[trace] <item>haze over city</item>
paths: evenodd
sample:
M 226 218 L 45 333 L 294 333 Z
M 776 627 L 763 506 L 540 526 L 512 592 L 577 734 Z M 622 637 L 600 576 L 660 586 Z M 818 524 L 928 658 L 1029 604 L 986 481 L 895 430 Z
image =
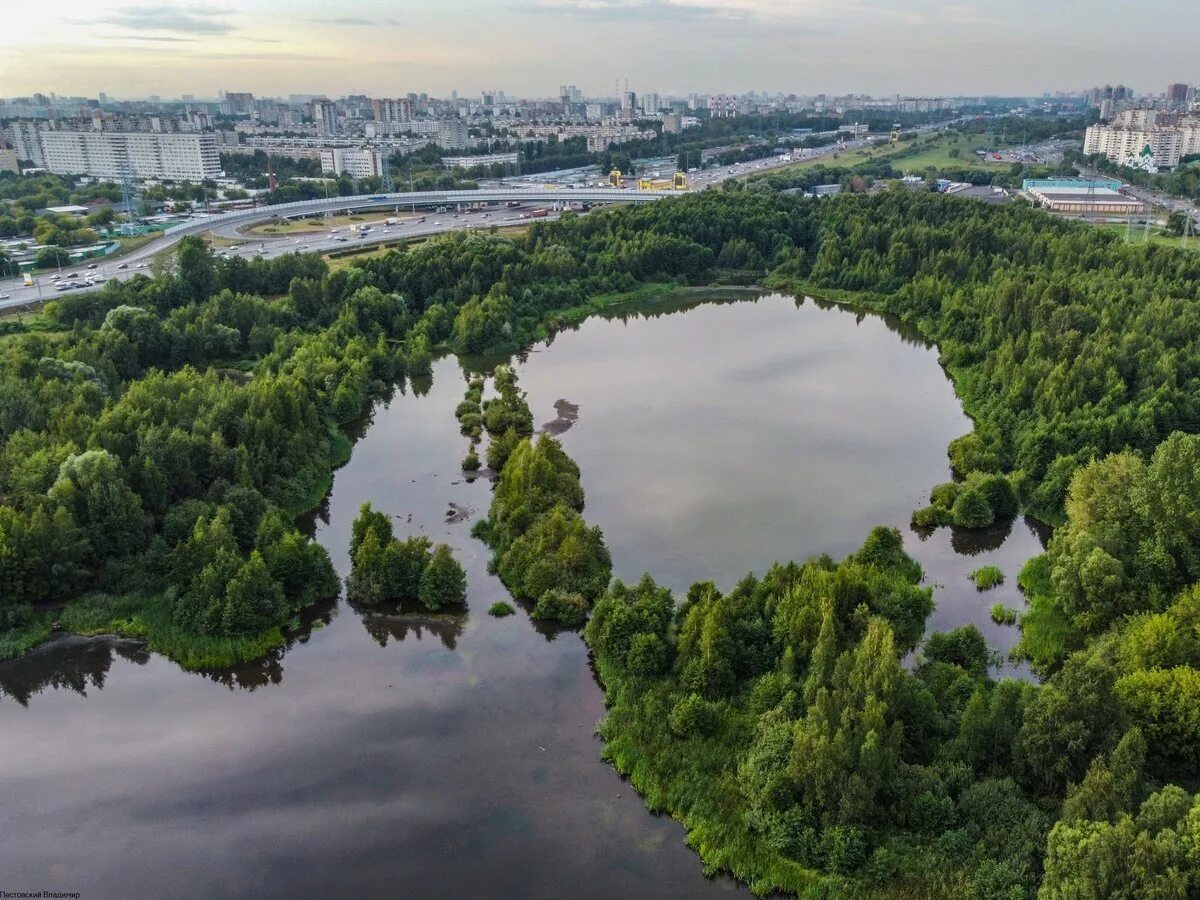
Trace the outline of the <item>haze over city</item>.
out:
M 1135 4 L 1104 0 L 1083 5 L 1062 3 L 905 0 L 898 3 L 822 0 L 523 0 L 507 3 L 472 0 L 362 0 L 350 6 L 315 0 L 243 0 L 237 3 L 166 3 L 149 0 L 63 0 L 47 8 L 24 3 L 5 10 L 5 52 L 0 59 L 0 95 L 49 90 L 70 94 L 105 92 L 119 98 L 180 95 L 213 96 L 223 88 L 282 94 L 299 91 L 370 94 L 412 90 L 440 95 L 495 87 L 520 96 L 550 95 L 558 84 L 571 81 L 596 97 L 612 91 L 615 78 L 662 92 L 767 90 L 891 93 L 1030 94 L 1110 81 L 1150 87 L 1176 78 L 1180 62 L 1191 57 L 1200 23 L 1200 5 L 1156 0 Z

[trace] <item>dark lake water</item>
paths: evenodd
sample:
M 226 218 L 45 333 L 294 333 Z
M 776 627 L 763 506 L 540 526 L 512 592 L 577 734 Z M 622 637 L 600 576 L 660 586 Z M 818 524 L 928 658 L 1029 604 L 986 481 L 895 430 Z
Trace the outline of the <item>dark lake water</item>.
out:
M 63 639 L 0 669 L 0 889 L 81 891 L 85 898 L 233 896 L 578 897 L 750 896 L 730 879 L 707 880 L 678 823 L 648 814 L 637 795 L 603 763 L 593 729 L 604 708 L 579 635 L 536 626 L 524 613 L 497 621 L 485 609 L 508 594 L 486 571 L 486 551 L 468 532 L 489 505 L 490 482 L 464 480 L 458 466 L 467 446 L 452 415 L 465 384 L 458 360 L 438 361 L 428 392 L 399 394 L 379 406 L 312 525 L 344 575 L 351 520 L 365 500 L 395 516 L 398 536 L 420 533 L 450 544 L 469 573 L 468 609 L 460 615 L 362 613 L 343 603 L 315 612 L 312 631 L 268 660 L 230 672 L 194 675 L 128 641 Z M 550 423 L 582 470 L 589 522 L 604 529 L 618 577 L 634 580 L 645 570 L 677 590 L 706 577 L 725 587 L 776 560 L 851 552 L 874 524 L 897 525 L 936 589 L 932 629 L 976 622 L 996 649 L 1007 650 L 1018 634 L 988 620 L 992 602 L 1022 606 L 1014 579 L 1023 561 L 1041 550 L 1037 533 L 1022 520 L 983 536 L 939 531 L 923 541 L 905 525 L 932 485 L 948 478 L 945 444 L 970 428 L 932 348 L 881 318 L 769 295 L 755 300 L 664 308 L 651 317 L 596 318 L 529 353 L 518 368 L 537 423 Z M 965 576 L 984 563 L 1000 564 L 1009 580 L 997 590 L 980 595 Z

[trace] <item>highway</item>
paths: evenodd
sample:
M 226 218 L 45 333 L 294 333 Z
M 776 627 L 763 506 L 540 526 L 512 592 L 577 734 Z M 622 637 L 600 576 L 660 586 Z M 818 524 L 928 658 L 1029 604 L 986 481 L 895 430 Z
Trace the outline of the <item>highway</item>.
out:
M 403 192 L 322 199 L 198 217 L 168 229 L 164 235 L 129 253 L 113 259 L 95 259 L 59 270 L 35 274 L 35 286 L 28 287 L 0 272 L 0 310 L 26 306 L 63 295 L 58 286 L 66 283 L 77 285 L 71 292 L 97 290 L 110 279 L 122 280 L 149 271 L 151 260 L 189 234 L 208 234 L 217 239 L 214 252 L 251 258 L 270 258 L 292 252 L 326 252 L 448 232 L 523 224 L 531 209 L 556 207 L 568 203 L 608 203 L 651 202 L 680 194 L 672 191 L 638 191 L 633 177 L 624 188 L 531 184 L 528 175 L 519 180 L 486 182 L 476 191 Z M 796 151 L 791 163 L 777 157 L 698 171 L 689 176 L 691 192 L 712 188 L 728 179 L 785 167 L 797 161 L 820 158 L 866 146 L 869 141 L 857 140 L 814 150 Z M 243 230 L 284 217 L 313 216 L 313 231 L 282 236 L 247 233 Z M 344 226 L 334 235 L 319 217 L 353 210 L 363 216 L 361 224 L 372 224 L 365 236 L 352 235 Z M 389 217 L 401 218 L 401 224 L 385 226 L 383 220 Z M 470 204 L 497 203 L 482 210 L 470 210 Z M 519 202 L 520 208 L 505 207 L 506 202 Z M 557 211 L 550 211 L 544 220 L 557 218 Z M 218 246 L 226 242 L 237 242 L 237 246 Z

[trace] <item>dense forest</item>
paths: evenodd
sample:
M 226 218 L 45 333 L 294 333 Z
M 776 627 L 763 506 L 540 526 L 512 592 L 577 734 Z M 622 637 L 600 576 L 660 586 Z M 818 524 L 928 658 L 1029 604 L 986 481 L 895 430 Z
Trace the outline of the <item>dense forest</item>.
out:
M 648 284 L 709 282 L 726 270 L 899 315 L 935 341 L 977 428 L 948 448 L 956 482 L 934 488 L 931 502 L 965 524 L 1024 508 L 1059 525 L 1047 551 L 1020 574 L 1030 602 L 1023 643 L 1045 679 L 1041 685 L 989 678 L 989 651 L 974 627 L 922 638 L 932 599 L 894 530 L 876 529 L 852 557 L 783 564 L 724 593 L 702 582 L 680 603 L 651 580 L 613 585 L 603 536 L 585 523 L 578 469 L 551 437 L 535 439 L 516 379 L 500 373 L 492 399 L 470 386 L 459 415 L 465 435 L 488 434 L 487 463 L 500 471 L 489 517 L 476 531 L 493 546 L 495 571 L 541 617 L 581 622 L 607 692 L 606 753 L 653 805 L 682 818 L 707 866 L 730 869 L 760 890 L 909 896 L 1188 897 L 1200 892 L 1200 568 L 1197 304 L 1200 258 L 1166 248 L 1126 246 L 1104 234 L 1021 206 L 998 208 L 902 189 L 822 201 L 783 196 L 767 185 L 535 223 L 521 236 L 458 234 L 332 271 L 316 256 L 219 260 L 189 237 L 162 272 L 54 301 L 37 322 L 10 326 L 0 343 L 0 648 L 10 656 L 41 640 L 54 620 L 76 631 L 118 630 L 195 668 L 256 656 L 281 643 L 299 611 L 339 591 L 326 553 L 296 530 L 293 516 L 317 503 L 350 446 L 338 426 L 359 417 L 372 398 L 396 389 L 423 390 L 436 352 L 514 351 Z M 363 602 L 413 593 L 431 607 L 462 600 L 461 580 L 447 553 L 399 542 L 368 508 L 356 529 L 354 590 Z

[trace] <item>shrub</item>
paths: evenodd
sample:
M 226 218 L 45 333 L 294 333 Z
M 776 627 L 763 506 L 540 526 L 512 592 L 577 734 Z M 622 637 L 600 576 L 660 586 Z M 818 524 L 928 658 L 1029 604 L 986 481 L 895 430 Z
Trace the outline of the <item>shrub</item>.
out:
M 462 463 L 462 468 L 466 471 L 478 471 L 481 467 L 481 461 L 476 451 L 472 448 L 465 456 Z
M 555 589 L 548 589 L 538 599 L 532 614 L 535 619 L 554 620 L 567 627 L 578 627 L 586 621 L 589 610 L 589 603 L 581 594 Z
M 977 473 L 967 480 L 969 486 L 981 492 L 985 498 L 995 518 L 999 519 L 1013 517 L 1019 510 L 1019 502 L 1016 491 L 1008 478 L 1001 474 L 980 475 Z
M 911 522 L 914 527 L 921 528 L 934 528 L 954 524 L 953 514 L 950 510 L 943 507 L 931 505 L 913 512 Z
M 459 417 L 460 427 L 460 432 L 466 435 L 476 435 L 481 433 L 483 421 L 482 415 L 476 412 L 469 412 Z
M 952 507 L 962 487 L 958 482 L 951 481 L 937 485 L 932 490 L 930 496 L 930 501 L 931 505 L 948 509 Z
M 468 414 L 474 414 L 482 416 L 480 404 L 467 399 L 459 403 L 455 411 L 455 417 L 461 421 L 464 416 Z
M 967 488 L 961 492 L 955 502 L 951 511 L 954 525 L 965 528 L 983 528 L 993 523 L 995 516 L 983 492 L 976 488 Z
M 514 606 L 506 601 L 497 601 L 490 606 L 488 610 L 488 614 L 494 617 L 500 618 L 515 614 L 515 610 Z
M 668 717 L 668 725 L 673 735 L 682 738 L 707 735 L 712 731 L 717 723 L 717 712 L 714 704 L 693 692 L 675 704 Z

